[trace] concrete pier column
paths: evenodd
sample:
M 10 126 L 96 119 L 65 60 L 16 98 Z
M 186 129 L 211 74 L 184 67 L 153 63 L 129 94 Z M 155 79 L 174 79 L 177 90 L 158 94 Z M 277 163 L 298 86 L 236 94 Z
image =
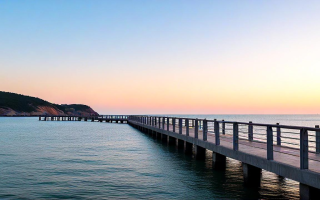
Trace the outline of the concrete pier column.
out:
M 260 187 L 261 179 L 261 175 L 262 171 L 261 168 L 258 168 L 254 166 L 244 163 L 243 164 L 243 171 L 244 181 L 245 185 L 257 187 Z
M 168 139 L 168 136 L 164 134 L 161 134 L 161 141 L 165 143 L 167 143 Z
M 316 188 L 300 183 L 299 187 L 300 189 L 300 199 L 302 200 L 306 200 L 319 199 L 320 194 L 320 190 Z
M 176 145 L 176 139 L 174 137 L 168 136 L 168 144 L 171 145 Z
M 151 130 L 151 135 L 152 133 L 153 138 L 157 138 L 157 135 L 155 131 Z
M 176 139 L 176 146 L 180 149 L 184 149 L 184 141 L 179 139 Z
M 157 139 L 161 139 L 162 138 L 162 134 L 158 132 L 156 132 Z
M 195 157 L 198 159 L 204 159 L 205 158 L 206 150 L 206 149 L 197 145 L 195 145 Z
M 222 170 L 226 168 L 226 156 L 223 155 L 218 153 L 213 152 L 212 157 L 212 163 L 213 169 L 215 169 Z
M 184 144 L 184 152 L 187 154 L 192 154 L 193 152 L 193 144 L 185 141 Z

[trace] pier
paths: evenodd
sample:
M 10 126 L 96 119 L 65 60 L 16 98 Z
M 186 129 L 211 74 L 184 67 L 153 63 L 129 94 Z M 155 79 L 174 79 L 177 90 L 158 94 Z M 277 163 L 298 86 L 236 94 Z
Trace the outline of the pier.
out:
M 128 123 L 128 124 L 144 133 L 154 135 L 165 143 L 175 145 L 179 148 L 184 149 L 184 153 L 193 154 L 198 159 L 203 159 L 207 150 L 212 151 L 213 169 L 222 170 L 226 167 L 226 157 L 228 157 L 242 162 L 244 179 L 244 183 L 249 186 L 260 186 L 261 176 L 262 169 L 293 180 L 300 183 L 300 195 L 301 199 L 315 199 L 320 192 L 320 126 L 310 127 L 292 126 L 276 124 L 267 124 L 248 122 L 239 122 L 219 120 L 214 120 L 158 116 L 150 116 L 102 115 L 100 116 L 83 117 L 77 116 L 72 117 L 68 116 L 41 116 L 38 120 L 45 121 L 86 121 Z
M 39 116 L 39 121 L 82 121 L 101 122 L 106 122 L 113 123 L 111 122 L 120 123 L 127 123 L 128 121 L 128 116 L 124 115 L 100 115 L 98 116 Z

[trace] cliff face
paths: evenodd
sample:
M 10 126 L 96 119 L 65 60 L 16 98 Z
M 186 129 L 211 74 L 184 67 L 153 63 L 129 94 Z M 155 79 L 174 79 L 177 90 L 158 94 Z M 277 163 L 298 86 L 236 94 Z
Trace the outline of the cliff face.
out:
M 0 92 L 0 115 L 7 116 L 18 116 L 20 115 L 25 116 L 48 115 L 52 116 L 63 115 L 67 116 L 70 115 L 78 115 L 85 116 L 100 115 L 97 113 L 93 109 L 86 105 L 78 104 L 73 104 L 69 105 L 65 104 L 60 105 L 51 103 L 41 99 L 33 97 L 17 94 L 6 92 Z
M 39 106 L 35 111 L 27 112 L 20 111 L 14 110 L 10 108 L 0 108 L 0 115 L 13 116 L 20 116 L 18 115 L 26 116 L 43 115 L 66 115 L 64 112 L 53 107 L 47 106 Z

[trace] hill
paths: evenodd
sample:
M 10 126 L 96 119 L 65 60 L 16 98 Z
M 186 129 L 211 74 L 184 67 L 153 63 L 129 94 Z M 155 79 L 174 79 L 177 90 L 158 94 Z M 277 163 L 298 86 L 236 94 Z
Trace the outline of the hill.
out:
M 5 116 L 16 116 L 21 115 L 26 116 L 49 115 L 79 115 L 84 116 L 99 115 L 92 108 L 86 105 L 78 104 L 64 104 L 58 105 L 60 104 L 54 104 L 39 98 L 13 93 L 0 91 L 0 115 Z

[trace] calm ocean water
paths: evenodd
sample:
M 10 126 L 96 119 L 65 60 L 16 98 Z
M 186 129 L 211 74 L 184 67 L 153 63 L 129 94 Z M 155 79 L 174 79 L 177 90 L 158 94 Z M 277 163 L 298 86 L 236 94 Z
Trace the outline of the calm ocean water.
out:
M 298 183 L 285 178 L 281 178 L 274 174 L 264 171 L 261 188 L 257 190 L 243 186 L 243 180 L 241 163 L 231 159 L 227 159 L 227 167 L 225 171 L 211 170 L 211 155 L 208 151 L 206 161 L 199 161 L 172 146 L 165 145 L 149 136 L 142 133 L 125 124 L 119 124 L 83 122 L 39 122 L 37 118 L 7 118 L 1 117 L 0 125 L 0 199 L 112 199 L 116 198 L 137 199 L 218 199 L 222 198 L 255 199 L 259 198 L 278 199 L 298 198 Z M 220 115 L 216 116 L 195 116 L 199 118 L 275 123 L 279 122 L 283 124 L 313 126 L 320 123 L 320 115 L 294 115 L 290 116 L 280 115 L 273 116 L 257 115 Z

